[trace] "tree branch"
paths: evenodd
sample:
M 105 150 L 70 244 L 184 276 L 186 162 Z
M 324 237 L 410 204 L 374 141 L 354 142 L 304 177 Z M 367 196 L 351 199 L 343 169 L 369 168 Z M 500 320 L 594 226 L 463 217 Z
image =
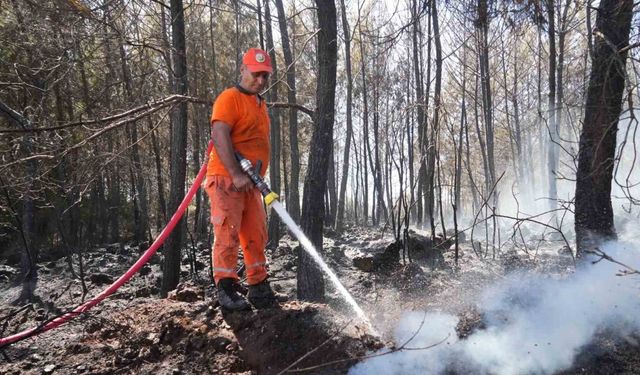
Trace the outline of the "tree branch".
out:
M 74 122 L 52 127 L 29 129 L 31 128 L 15 129 L 0 129 L 0 133 L 14 133 L 37 132 L 53 131 L 68 128 L 108 122 L 121 119 L 135 114 L 141 111 L 146 114 L 154 112 L 174 102 L 178 102 L 185 101 L 195 103 L 206 104 L 211 105 L 212 103 L 208 100 L 194 97 L 178 95 L 171 95 L 160 100 L 142 105 L 117 114 L 100 119 L 89 120 L 85 121 Z M 2 104 L 0 101 L 0 109 L 2 109 Z M 138 119 L 140 117 L 136 116 L 134 120 Z
M 32 126 L 31 122 L 22 114 L 14 110 L 1 101 L 0 102 L 0 113 L 11 122 L 16 123 L 22 127 L 23 131 L 29 131 Z M 15 131 L 20 131 L 19 129 Z
M 267 103 L 269 107 L 278 108 L 288 108 L 292 107 L 295 108 L 300 111 L 303 112 L 313 118 L 315 111 L 312 110 L 307 108 L 302 105 L 297 103 L 279 102 L 270 102 L 272 103 Z

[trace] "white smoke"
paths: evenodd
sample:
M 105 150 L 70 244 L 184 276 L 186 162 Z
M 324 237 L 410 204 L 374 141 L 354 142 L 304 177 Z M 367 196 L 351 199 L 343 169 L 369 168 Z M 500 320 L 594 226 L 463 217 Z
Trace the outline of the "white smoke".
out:
M 405 315 L 395 330 L 395 341 L 399 346 L 417 334 L 404 348 L 422 348 L 444 341 L 430 349 L 401 351 L 369 359 L 353 367 L 348 374 L 440 374 L 448 372 L 471 374 L 551 374 L 570 367 L 581 348 L 590 343 L 596 334 L 606 329 L 607 333 L 622 336 L 626 332 L 640 330 L 640 281 L 637 275 L 616 276 L 622 266 L 603 260 L 595 264 L 586 266 L 564 279 L 553 279 L 542 275 L 512 274 L 490 289 L 477 301 L 478 309 L 483 315 L 486 327 L 478 330 L 465 339 L 458 339 L 455 329 L 459 319 L 455 316 L 439 313 L 410 312 Z M 605 253 L 636 269 L 640 269 L 640 245 L 615 241 L 602 247 Z

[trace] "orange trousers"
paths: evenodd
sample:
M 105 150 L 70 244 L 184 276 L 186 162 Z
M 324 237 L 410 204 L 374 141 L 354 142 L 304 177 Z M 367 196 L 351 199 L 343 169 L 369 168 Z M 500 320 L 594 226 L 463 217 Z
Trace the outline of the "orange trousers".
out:
M 241 247 L 243 252 L 248 284 L 253 285 L 260 283 L 267 278 L 266 261 L 264 250 L 267 242 L 266 215 L 261 194 L 256 188 L 248 192 L 239 192 L 235 191 L 231 178 L 224 176 L 206 176 L 205 189 L 210 199 L 211 207 L 210 220 L 214 227 L 213 262 L 214 277 L 216 285 L 220 279 L 227 278 L 239 279 L 236 271 L 238 259 L 238 248 Z

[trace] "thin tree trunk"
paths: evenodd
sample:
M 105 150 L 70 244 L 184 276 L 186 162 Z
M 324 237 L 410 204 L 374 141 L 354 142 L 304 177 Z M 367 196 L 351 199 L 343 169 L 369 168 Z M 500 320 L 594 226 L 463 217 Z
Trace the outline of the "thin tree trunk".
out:
M 433 36 L 432 32 L 431 3 L 425 2 L 423 6 L 427 13 L 427 44 L 426 71 L 424 95 L 424 122 L 422 126 L 424 147 L 421 153 L 421 160 L 423 160 L 424 168 L 421 179 L 422 189 L 423 211 L 422 215 L 424 219 L 423 228 L 427 219 L 432 229 L 433 217 L 433 202 L 434 198 L 433 189 L 433 179 L 428 176 L 434 172 L 429 170 L 429 156 L 431 141 L 431 135 L 428 120 L 428 114 L 430 102 L 431 80 L 431 75 L 432 67 L 431 63 Z M 422 56 L 422 47 L 420 50 L 420 62 L 424 63 Z M 422 45 L 422 39 L 419 44 Z
M 520 123 L 520 118 L 518 94 L 519 87 L 518 84 L 519 79 L 518 74 L 519 74 L 518 65 L 518 48 L 517 44 L 513 50 L 514 57 L 513 60 L 513 70 L 514 74 L 513 83 L 513 91 L 511 96 L 513 103 L 514 112 L 515 140 L 517 167 L 517 174 L 519 177 L 519 182 L 521 187 L 521 191 L 530 188 L 529 182 L 530 180 L 530 170 L 529 163 L 526 163 L 523 157 L 523 152 L 522 131 Z
M 424 90 L 423 75 L 421 70 L 422 62 L 422 49 L 419 36 L 421 34 L 420 19 L 417 0 L 412 0 L 412 18 L 413 22 L 412 33 L 413 67 L 414 71 L 416 92 L 417 124 L 419 131 L 419 147 L 420 161 L 419 165 L 417 197 L 418 204 L 416 209 L 417 213 L 416 221 L 418 225 L 422 225 L 423 219 L 423 198 L 422 193 L 425 188 L 424 184 L 426 165 L 426 158 L 425 158 L 427 146 L 426 141 L 426 121 L 425 112 L 426 108 L 423 106 L 424 98 Z
M 239 72 L 241 60 L 241 42 L 240 37 L 241 39 L 240 30 L 240 3 L 237 1 L 232 1 L 232 5 L 234 10 L 234 16 L 235 24 L 234 22 L 235 30 L 234 39 L 235 57 L 235 72 Z
M 271 189 L 276 192 L 280 192 L 280 181 L 281 177 L 280 172 L 281 143 L 280 132 L 280 110 L 273 107 L 270 111 L 270 144 L 271 148 L 270 152 L 269 173 Z M 279 76 L 272 33 L 272 20 L 269 1 L 265 0 L 264 2 L 267 48 L 269 52 L 273 68 L 273 76 Z M 272 248 L 276 248 L 279 242 L 281 236 L 280 225 L 280 220 L 273 210 L 269 216 L 268 227 L 268 231 L 269 241 Z M 267 93 L 267 100 L 273 102 L 278 101 L 278 86 L 277 84 Z
M 115 243 L 120 242 L 120 223 L 119 219 L 120 213 L 120 185 L 119 164 L 116 158 L 109 164 L 107 178 L 108 192 L 109 210 L 108 210 L 110 234 L 110 242 Z M 112 46 L 109 37 L 109 31 L 106 25 L 112 23 L 109 7 L 105 0 L 104 27 L 104 36 L 105 34 L 104 47 L 105 62 L 107 67 L 107 75 L 104 79 L 108 82 L 117 80 L 112 58 Z M 110 110 L 112 106 L 111 99 L 111 89 L 109 86 L 105 93 L 105 105 L 107 110 Z M 115 150 L 116 148 L 113 134 L 107 134 L 107 144 L 108 150 Z
M 478 40 L 480 44 L 480 51 L 479 58 L 480 62 L 481 80 L 483 120 L 485 131 L 485 137 L 487 164 L 487 174 L 485 177 L 485 188 L 487 195 L 492 188 L 495 182 L 494 138 L 493 133 L 493 114 L 489 66 L 489 58 L 488 35 L 489 21 L 487 0 L 479 0 L 478 5 Z M 494 203 L 497 195 L 494 189 L 493 197 Z
M 356 171 L 354 181 L 355 179 L 355 188 L 353 204 L 354 214 L 354 222 L 357 226 L 359 223 L 359 203 L 361 180 L 361 166 L 357 143 L 354 142 L 355 147 L 354 148 L 354 154 L 356 166 Z
M 133 202 L 134 216 L 134 231 L 136 242 L 139 243 L 148 240 L 147 235 L 149 232 L 147 194 L 141 169 L 142 169 L 138 142 L 137 127 L 136 122 L 127 125 L 127 130 L 131 147 L 131 161 L 130 172 L 132 180 L 132 188 L 134 192 Z M 135 103 L 133 93 L 132 80 L 124 47 L 124 39 L 119 42 L 119 48 L 121 67 L 126 103 Z
M 537 125 L 539 145 L 538 154 L 542 160 L 538 161 L 540 168 L 545 165 L 546 147 L 545 146 L 544 125 L 544 118 L 542 110 L 543 99 L 542 98 L 542 62 L 543 56 L 542 33 L 542 29 L 540 26 L 537 30 L 537 56 L 539 57 L 537 60 L 537 83 Z M 536 190 L 542 191 L 545 187 L 544 175 L 539 178 L 541 179 L 536 179 L 536 174 L 532 173 L 532 184 L 539 184 Z
M 555 0 L 547 0 L 548 33 L 549 43 L 549 65 L 548 69 L 549 79 L 548 107 L 549 115 L 549 141 L 547 150 L 548 160 L 547 168 L 549 209 L 555 209 L 557 205 L 557 188 L 556 181 L 557 155 L 558 129 L 556 119 L 556 75 L 557 69 L 556 62 L 557 54 L 555 40 Z
M 564 70 L 565 42 L 567 30 L 567 20 L 568 10 L 570 6 L 570 0 L 565 0 L 565 2 L 559 25 L 558 42 L 557 78 L 557 92 L 554 112 L 556 117 L 555 122 L 555 135 L 558 143 L 562 140 L 563 114 L 564 90 Z M 554 176 L 556 175 L 555 170 L 557 170 L 560 163 L 559 160 L 559 146 L 554 144 L 554 148 L 555 162 L 556 166 L 554 172 Z M 557 201 L 557 184 L 555 190 L 555 197 L 551 197 L 552 203 Z
M 298 127 L 297 110 L 294 106 L 290 106 L 289 113 L 289 140 L 291 167 L 289 191 L 287 198 L 287 207 L 290 214 L 294 220 L 300 219 L 300 201 L 299 186 L 300 160 L 298 136 Z M 296 73 L 291 44 L 287 27 L 286 18 L 283 5 L 281 0 L 275 0 L 276 5 L 282 45 L 286 68 L 286 75 L 288 90 L 287 94 L 288 102 L 291 104 L 297 103 L 296 92 Z
M 482 133 L 479 122 L 478 100 L 479 78 L 476 74 L 474 93 L 475 91 L 474 112 L 474 122 L 480 149 L 483 162 L 483 166 L 485 181 L 485 193 L 488 193 L 487 185 L 486 181 L 490 180 L 489 179 L 489 174 L 488 159 L 486 151 L 484 134 Z
M 154 156 L 156 171 L 156 178 L 158 194 L 158 211 L 156 225 L 157 230 L 160 230 L 167 221 L 166 203 L 162 173 L 163 168 L 156 132 L 153 128 L 153 123 L 150 116 L 149 118 L 149 131 L 151 136 L 152 146 Z
M 336 176 L 336 172 L 335 168 L 336 162 L 334 156 L 333 148 L 332 150 L 329 164 L 327 188 L 327 193 L 329 201 L 327 208 L 326 222 L 331 224 L 335 222 L 336 213 L 337 207 L 337 193 Z
M 215 39 L 216 41 L 214 30 L 214 13 L 213 0 L 209 0 L 209 33 L 211 56 L 211 60 L 213 87 L 213 93 L 216 97 L 219 93 L 218 80 L 217 73 L 218 67 L 216 63 L 216 56 Z
M 265 49 L 265 45 L 263 31 L 262 13 L 261 6 L 261 0 L 256 0 L 257 10 L 258 24 L 258 28 L 259 38 L 260 48 L 264 50 Z M 266 16 L 265 17 L 266 22 L 270 22 L 270 18 Z M 265 2 L 265 6 L 268 6 L 268 2 Z
M 382 173 L 379 153 L 380 153 L 379 117 L 380 111 L 380 92 L 379 83 L 381 79 L 378 64 L 374 64 L 374 75 L 376 78 L 373 84 L 373 134 L 374 138 L 373 151 L 369 150 L 370 162 L 372 167 L 372 171 L 374 179 L 375 195 L 377 204 L 375 206 L 375 225 L 386 218 L 386 207 L 384 201 L 384 193 L 382 185 Z M 370 160 L 372 156 L 374 160 Z
M 33 301 L 35 296 L 35 291 L 38 279 L 37 264 L 39 257 L 39 250 L 38 235 L 36 231 L 36 205 L 34 199 L 34 193 L 37 187 L 37 164 L 36 160 L 29 160 L 26 164 L 28 181 L 22 194 L 22 215 L 14 209 L 5 181 L 0 178 L 0 184 L 3 185 L 7 203 L 11 210 L 14 216 L 21 235 L 24 248 L 20 255 L 20 273 L 22 284 L 20 295 L 17 300 L 13 301 L 13 304 L 20 304 Z M 22 138 L 20 144 L 21 151 L 26 155 L 32 155 L 35 146 L 33 136 L 27 132 Z M 24 118 L 21 124 L 25 129 L 33 129 L 33 124 Z M 13 5 L 19 18 L 21 18 L 18 8 L 15 3 Z
M 199 106 L 194 109 L 194 125 L 191 130 L 192 143 L 191 152 L 192 165 L 191 166 L 193 175 L 196 176 L 201 168 L 201 161 L 202 149 L 206 149 L 203 144 L 202 139 L 208 137 L 210 127 L 206 112 L 205 106 Z M 205 237 L 208 225 L 207 216 L 208 212 L 206 202 L 204 189 L 198 189 L 195 198 L 195 208 L 193 228 L 193 234 L 196 242 Z M 192 84 L 194 97 L 199 97 L 200 93 L 200 79 L 194 79 Z M 193 59 L 193 72 L 199 72 L 199 52 L 192 53 Z M 196 50 L 198 48 L 196 43 Z
M 511 153 L 510 161 L 513 169 L 513 173 L 516 181 L 518 181 L 521 177 L 518 172 L 518 165 L 517 161 L 516 144 L 514 126 L 512 123 L 512 117 L 509 111 L 509 93 L 507 81 L 507 73 L 506 56 L 505 58 L 506 50 L 504 43 L 504 36 L 501 40 L 501 63 L 503 79 L 502 82 L 503 83 L 502 87 L 504 91 L 504 100 L 506 123 L 507 131 L 509 135 L 509 145 Z
M 13 203 L 5 182 L 0 175 L 0 183 L 3 187 L 3 191 L 7 202 L 7 206 L 11 212 L 21 237 L 23 249 L 20 255 L 20 275 L 22 279 L 22 286 L 20 295 L 12 304 L 20 304 L 24 302 L 33 300 L 38 277 L 37 272 L 37 268 L 38 252 L 35 241 L 36 236 L 34 232 L 35 222 L 35 206 L 31 194 L 31 190 L 27 190 L 26 194 L 23 195 L 22 210 L 22 215 L 13 207 Z M 35 161 L 30 161 L 26 164 L 30 172 L 35 172 Z M 28 141 L 29 135 L 25 135 L 24 141 Z M 29 153 L 29 146 L 24 150 Z M 32 181 L 28 187 L 31 188 L 33 183 Z
M 439 32 L 439 26 L 436 0 L 432 0 L 431 5 L 430 19 L 434 30 L 433 39 L 435 44 L 436 60 L 436 69 L 434 99 L 434 115 L 428 143 L 427 160 L 427 173 L 428 199 L 427 204 L 431 230 L 432 240 L 436 234 L 436 229 L 434 217 L 435 183 L 434 179 L 436 170 L 436 152 L 438 148 L 437 143 L 439 128 L 439 124 L 441 97 L 442 63 L 442 50 Z
M 472 193 L 473 201 L 472 208 L 471 212 L 476 212 L 476 210 L 479 206 L 478 194 L 476 185 L 475 185 L 472 171 L 470 151 L 469 130 L 468 122 L 465 118 L 465 122 L 468 124 L 464 127 L 465 137 L 465 149 L 466 169 L 469 181 L 470 189 Z M 476 115 L 476 124 L 477 122 L 477 113 Z
M 290 187 L 289 176 L 287 164 L 287 153 L 282 154 L 282 177 L 284 188 L 285 193 L 285 197 L 289 197 Z M 281 146 L 281 151 L 289 148 L 289 144 L 286 144 L 287 137 L 285 133 L 286 131 L 284 127 L 281 127 L 281 139 L 283 140 L 283 144 Z
M 342 23 L 345 42 L 345 66 L 347 79 L 346 118 L 346 129 L 345 144 L 343 154 L 343 158 L 342 171 L 335 227 L 337 231 L 341 231 L 343 227 L 345 200 L 347 182 L 349 175 L 349 163 L 351 140 L 353 131 L 352 126 L 352 101 L 353 81 L 351 67 L 351 36 L 346 13 L 346 9 L 344 0 L 340 0 Z
M 454 221 L 456 220 L 457 214 L 461 212 L 460 204 L 461 198 L 461 187 L 462 165 L 462 153 L 463 137 L 465 133 L 465 129 L 468 125 L 467 121 L 466 102 L 466 48 L 463 47 L 462 70 L 462 94 L 461 111 L 460 126 L 456 156 L 455 174 L 454 183 L 454 201 L 453 205 L 454 213 Z
M 407 166 L 409 178 L 409 189 L 410 199 L 409 204 L 411 215 L 409 212 L 405 212 L 406 220 L 410 221 L 412 216 L 416 216 L 415 199 L 415 173 L 414 169 L 415 159 L 414 147 L 415 137 L 414 128 L 415 130 L 415 121 L 414 110 L 412 109 L 407 112 L 405 121 L 406 121 L 407 151 Z M 411 73 L 412 69 L 412 60 L 407 57 L 406 78 L 406 100 L 407 104 L 411 103 L 411 97 L 412 77 Z M 407 52 L 406 56 L 410 56 L 409 51 L 407 46 Z
M 108 203 L 107 199 L 105 195 L 105 184 L 107 183 L 106 174 L 104 171 L 101 171 L 99 181 L 97 184 L 97 193 L 100 204 L 98 209 L 100 222 L 100 235 L 99 239 L 100 243 L 106 243 L 108 239 L 109 230 Z
M 368 151 L 368 121 L 369 113 L 367 93 L 366 64 L 365 58 L 361 58 L 361 74 L 363 91 L 362 89 L 363 111 L 362 115 L 363 121 L 363 130 L 362 134 L 363 140 L 361 157 L 362 156 L 363 169 L 361 171 L 362 175 L 363 201 L 363 221 L 366 225 L 368 218 L 368 203 L 369 199 L 368 194 L 369 190 L 367 174 L 368 165 L 367 160 L 367 155 L 371 155 Z M 363 42 L 362 30 L 360 30 L 360 37 L 359 44 L 361 56 L 365 56 Z
M 376 194 L 378 194 L 377 173 L 375 167 L 376 167 L 372 153 L 369 136 L 369 112 L 367 94 L 367 87 L 369 87 L 365 81 L 365 77 L 363 75 L 363 97 L 365 101 L 364 142 L 364 156 L 366 156 L 366 162 L 368 162 L 369 170 L 373 178 L 373 185 L 371 197 L 372 197 L 371 211 L 372 225 L 377 225 L 378 221 L 376 207 L 377 205 Z M 374 142 L 377 142 L 376 136 L 377 124 L 376 119 L 377 105 L 376 90 L 377 80 L 373 79 L 373 107 L 371 112 L 373 112 Z M 363 62 L 363 73 L 365 65 Z M 374 71 L 373 76 L 375 76 L 375 68 Z

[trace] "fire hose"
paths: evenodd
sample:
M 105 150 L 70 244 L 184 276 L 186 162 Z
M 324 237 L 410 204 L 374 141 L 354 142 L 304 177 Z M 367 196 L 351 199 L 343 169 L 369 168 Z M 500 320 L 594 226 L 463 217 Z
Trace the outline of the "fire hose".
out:
M 131 279 L 156 252 L 173 230 L 182 217 L 187 207 L 200 186 L 206 174 L 207 168 L 207 162 L 205 161 L 194 181 L 181 203 L 169 222 L 161 232 L 153 243 L 137 261 L 118 279 L 94 298 L 85 302 L 69 312 L 55 318 L 43 325 L 29 329 L 23 331 L 0 339 L 0 349 L 13 343 L 39 334 L 55 328 L 83 314 L 112 294 L 124 284 Z M 210 154 L 213 148 L 213 142 L 210 140 L 206 155 Z M 250 162 L 243 158 L 249 164 L 249 168 L 253 171 Z M 277 198 L 276 193 L 272 193 Z

